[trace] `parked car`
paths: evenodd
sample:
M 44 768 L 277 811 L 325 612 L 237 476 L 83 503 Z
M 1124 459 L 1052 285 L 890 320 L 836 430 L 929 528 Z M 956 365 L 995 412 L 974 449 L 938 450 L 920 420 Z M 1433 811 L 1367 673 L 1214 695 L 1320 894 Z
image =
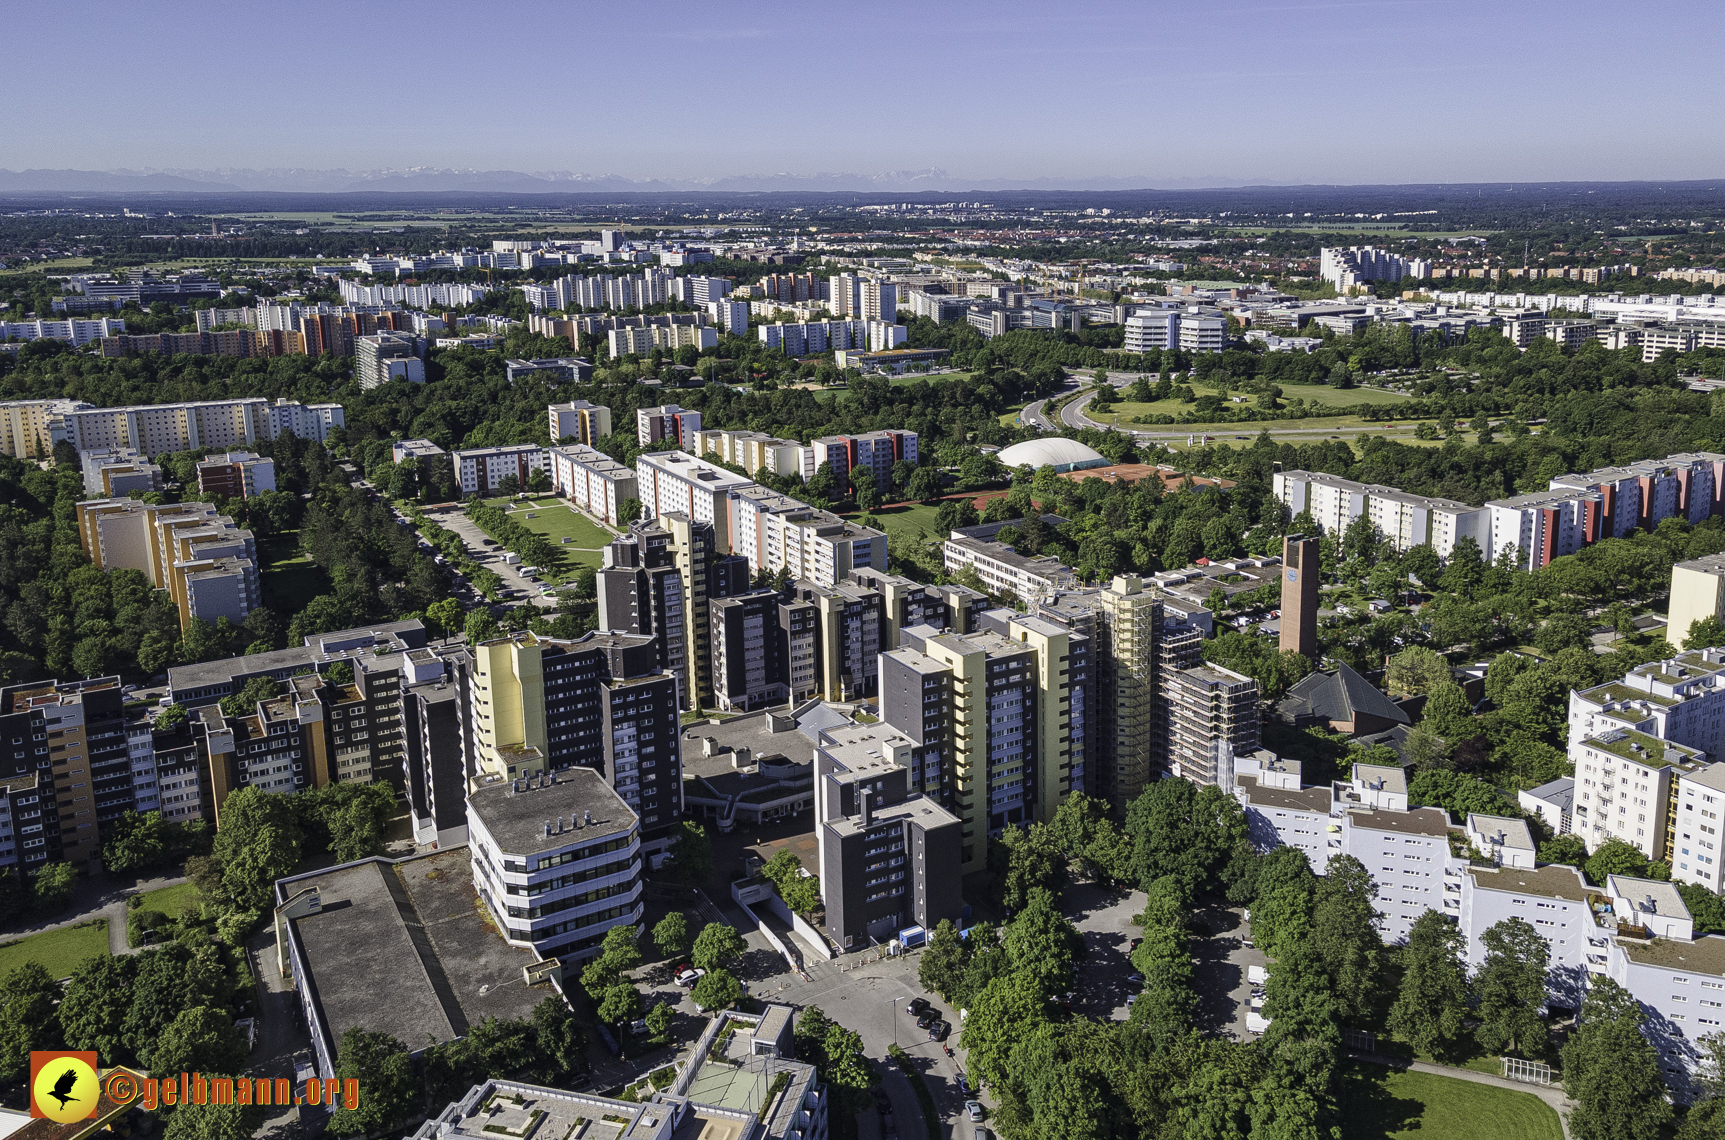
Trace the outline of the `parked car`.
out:
M 939 1014 L 933 1011 L 929 1011 L 925 1010 L 918 1018 L 916 1023 L 918 1028 L 927 1029 L 940 1019 Z
M 985 1119 L 984 1106 L 977 1100 L 966 1100 L 965 1109 L 968 1120 L 973 1123 L 979 1123 Z
M 950 1033 L 950 1025 L 943 1020 L 933 1022 L 933 1025 L 928 1028 L 929 1040 L 936 1041 L 944 1041 Z
M 707 971 L 699 968 L 690 968 L 675 976 L 676 985 L 691 989 Z
M 959 1088 L 962 1095 L 968 1096 L 972 1090 L 964 1073 L 960 1072 L 956 1077 Z
M 920 1015 L 930 1008 L 930 1001 L 925 998 L 919 997 L 911 1000 L 907 1007 L 906 1012 L 913 1015 Z

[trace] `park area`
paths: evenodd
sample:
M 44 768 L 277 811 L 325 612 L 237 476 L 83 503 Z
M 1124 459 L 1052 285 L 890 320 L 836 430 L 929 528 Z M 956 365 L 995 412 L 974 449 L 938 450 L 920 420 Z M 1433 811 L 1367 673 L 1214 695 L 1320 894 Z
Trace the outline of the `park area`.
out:
M 1532 1094 L 1428 1073 L 1390 1070 L 1376 1065 L 1358 1064 L 1344 1075 L 1340 1097 L 1344 1140 L 1474 1140 L 1485 1135 L 1495 1140 L 1563 1140 L 1557 1112 Z
M 1304 420 L 1264 421 L 1274 428 L 1300 427 L 1345 429 L 1381 426 L 1378 421 L 1367 421 L 1352 415 L 1324 415 L 1324 410 L 1353 407 L 1363 404 L 1377 407 L 1409 403 L 1413 398 L 1405 394 L 1369 388 L 1340 389 L 1327 385 L 1284 385 L 1281 403 L 1291 406 L 1295 400 L 1304 400 L 1310 415 Z M 1165 430 L 1185 429 L 1226 431 L 1255 430 L 1262 425 L 1256 421 L 1249 423 L 1225 422 L 1214 424 L 1147 425 L 1135 423 L 1135 417 L 1165 415 L 1177 417 L 1191 413 L 1193 405 L 1175 398 L 1148 403 L 1118 402 L 1105 412 L 1086 408 L 1085 416 L 1097 422 L 1126 429 L 1150 427 Z M 1198 382 L 1190 385 L 1198 397 L 1220 393 L 1217 387 Z M 1255 406 L 1257 397 L 1236 391 L 1234 395 L 1247 395 L 1249 406 Z
M 106 919 L 96 919 L 89 922 L 42 932 L 0 945 L 0 978 L 28 962 L 36 962 L 43 966 L 51 977 L 58 979 L 70 976 L 77 964 L 87 958 L 105 954 L 110 950 Z
M 547 496 L 537 500 L 514 500 L 503 498 L 489 500 L 489 504 L 507 510 L 509 518 L 523 527 L 545 536 L 563 555 L 562 565 L 546 568 L 545 580 L 560 584 L 569 580 L 582 565 L 597 568 L 602 563 L 602 552 L 615 536 L 573 508 L 553 497 Z

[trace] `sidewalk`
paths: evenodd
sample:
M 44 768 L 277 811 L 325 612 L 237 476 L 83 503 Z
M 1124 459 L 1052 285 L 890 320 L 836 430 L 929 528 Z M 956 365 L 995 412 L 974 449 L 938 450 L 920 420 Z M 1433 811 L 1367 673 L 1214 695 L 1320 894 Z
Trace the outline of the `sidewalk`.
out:
M 138 952 L 127 945 L 126 925 L 127 911 L 126 901 L 131 896 L 187 882 L 185 875 L 162 876 L 139 880 L 116 880 L 105 875 L 99 878 L 81 877 L 76 886 L 69 911 L 51 920 L 24 922 L 0 933 L 0 941 L 9 941 L 52 930 L 73 926 L 99 918 L 107 919 L 110 952 L 117 955 Z
M 1544 1086 L 1514 1081 L 1501 1077 L 1468 1069 L 1350 1050 L 1347 1054 L 1353 1059 L 1383 1065 L 1390 1068 L 1458 1079 L 1514 1091 L 1530 1093 L 1545 1102 L 1556 1112 L 1565 1140 L 1571 1140 L 1566 1116 L 1574 1106 L 1559 1085 Z

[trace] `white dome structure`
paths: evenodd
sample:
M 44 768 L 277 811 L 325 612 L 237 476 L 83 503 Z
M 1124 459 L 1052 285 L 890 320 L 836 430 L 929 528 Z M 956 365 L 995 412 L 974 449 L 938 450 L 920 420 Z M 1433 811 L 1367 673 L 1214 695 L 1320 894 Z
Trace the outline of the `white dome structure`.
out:
M 1050 465 L 1057 473 L 1108 465 L 1110 461 L 1090 447 L 1071 439 L 1055 436 L 1050 436 L 1021 442 L 1004 449 L 995 457 L 1008 468 L 1028 466 L 1035 469 Z

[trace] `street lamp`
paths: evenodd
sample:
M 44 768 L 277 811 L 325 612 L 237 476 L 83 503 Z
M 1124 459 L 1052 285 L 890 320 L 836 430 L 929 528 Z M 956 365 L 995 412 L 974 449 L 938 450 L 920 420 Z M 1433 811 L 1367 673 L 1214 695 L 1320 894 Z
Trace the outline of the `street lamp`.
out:
M 893 1003 L 894 1007 L 892 1018 L 894 1029 L 894 1047 L 897 1048 L 898 1044 L 898 1038 L 896 1005 L 899 999 L 896 995 L 888 998 L 889 1002 Z

